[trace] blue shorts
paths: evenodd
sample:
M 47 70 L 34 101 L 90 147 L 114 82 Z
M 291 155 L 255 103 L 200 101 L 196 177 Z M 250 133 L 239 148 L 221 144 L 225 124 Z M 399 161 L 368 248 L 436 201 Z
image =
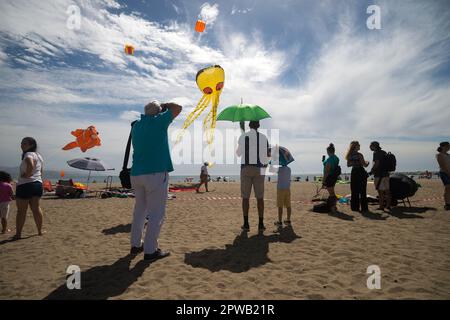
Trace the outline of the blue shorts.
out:
M 28 183 L 27 183 L 20 185 L 17 186 L 16 191 L 16 198 L 21 199 L 30 199 L 34 197 L 42 197 L 43 193 L 43 187 L 41 182 L 37 181 L 34 182 Z
M 442 181 L 445 186 L 450 185 L 450 177 L 444 172 L 440 172 L 439 174 Z

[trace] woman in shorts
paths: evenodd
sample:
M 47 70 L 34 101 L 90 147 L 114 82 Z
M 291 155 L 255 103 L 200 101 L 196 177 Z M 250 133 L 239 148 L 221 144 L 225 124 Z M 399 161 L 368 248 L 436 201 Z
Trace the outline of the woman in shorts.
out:
M 339 158 L 335 154 L 335 149 L 334 144 L 330 143 L 327 149 L 328 158 L 323 161 L 324 168 L 323 181 L 323 188 L 326 188 L 329 194 L 328 205 L 332 213 L 336 213 L 337 209 L 336 206 L 337 202 L 337 198 L 335 194 L 334 188 L 336 184 L 339 175 L 338 171 L 339 165 Z
M 24 137 L 21 142 L 22 156 L 22 161 L 20 167 L 20 175 L 17 183 L 16 192 L 17 217 L 16 220 L 16 232 L 15 239 L 20 239 L 25 221 L 28 208 L 29 206 L 31 210 L 38 230 L 38 234 L 42 236 L 43 214 L 40 205 L 40 199 L 43 194 L 42 178 L 43 162 L 42 156 L 37 151 L 37 144 L 35 139 L 31 137 Z

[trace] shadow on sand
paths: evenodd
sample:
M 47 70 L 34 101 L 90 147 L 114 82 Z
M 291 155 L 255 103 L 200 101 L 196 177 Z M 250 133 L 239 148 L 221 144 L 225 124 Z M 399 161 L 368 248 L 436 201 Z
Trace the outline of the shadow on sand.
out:
M 108 235 L 113 235 L 119 233 L 130 233 L 131 231 L 131 224 L 121 224 L 107 229 L 103 229 L 102 232 L 103 234 Z
M 368 219 L 375 220 L 385 220 L 389 217 L 383 215 L 379 213 L 368 211 L 366 212 L 362 212 L 361 215 L 366 218 Z
M 335 213 L 329 212 L 328 215 L 332 217 L 338 218 L 347 221 L 354 221 L 354 217 L 352 216 L 339 211 L 338 211 Z
M 196 268 L 204 268 L 214 272 L 222 270 L 226 270 L 231 272 L 238 273 L 249 271 L 252 268 L 263 265 L 271 261 L 268 257 L 269 247 L 269 243 L 281 242 L 286 243 L 290 243 L 301 237 L 296 234 L 291 226 L 280 229 L 279 233 L 269 235 L 259 234 L 248 237 L 248 233 L 244 231 L 236 237 L 232 244 L 225 245 L 225 249 L 207 249 L 197 252 L 185 253 L 185 263 Z
M 77 300 L 84 299 L 104 300 L 121 294 L 137 280 L 151 263 L 147 261 L 141 260 L 130 270 L 130 263 L 134 256 L 130 254 L 121 258 L 111 265 L 107 265 L 97 266 L 81 272 L 81 289 L 77 289 L 69 290 L 65 283 L 56 289 L 43 299 L 47 300 Z
M 19 241 L 28 239 L 34 237 L 38 236 L 38 234 L 35 234 L 33 235 L 22 237 L 19 239 L 15 239 L 14 236 L 11 237 L 7 239 L 0 241 L 0 245 L 6 244 L 7 243 Z
M 418 214 L 424 213 L 428 211 L 434 211 L 438 210 L 436 208 L 426 207 L 394 207 L 389 214 L 394 217 L 401 219 L 423 219 L 425 218 L 421 216 L 414 213 L 420 213 Z

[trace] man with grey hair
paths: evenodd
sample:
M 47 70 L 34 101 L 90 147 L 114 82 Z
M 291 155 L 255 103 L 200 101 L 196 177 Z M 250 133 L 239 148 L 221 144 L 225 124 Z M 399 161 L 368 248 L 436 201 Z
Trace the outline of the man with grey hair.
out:
M 144 114 L 146 115 L 153 116 L 161 112 L 162 108 L 160 103 L 156 100 L 154 100 L 146 105 L 144 108 Z
M 170 255 L 158 248 L 158 239 L 165 214 L 165 208 L 168 190 L 168 175 L 173 169 L 169 148 L 168 128 L 171 122 L 180 114 L 182 107 L 174 103 L 161 104 L 157 101 L 153 101 L 146 105 L 140 120 L 136 121 L 132 128 L 133 162 L 131 170 L 131 183 L 135 193 L 135 203 L 131 233 L 131 254 L 136 254 L 144 250 L 144 260 L 152 261 Z M 142 244 L 142 235 L 146 216 L 149 219 L 143 245 Z

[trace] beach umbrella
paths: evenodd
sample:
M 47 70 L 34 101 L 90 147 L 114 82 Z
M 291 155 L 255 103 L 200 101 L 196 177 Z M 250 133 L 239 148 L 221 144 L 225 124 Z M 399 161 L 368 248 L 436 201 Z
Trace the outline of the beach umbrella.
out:
M 99 159 L 95 158 L 83 157 L 85 158 L 78 158 L 67 161 L 68 165 L 74 168 L 80 169 L 83 170 L 88 170 L 89 172 L 87 184 L 88 186 L 91 173 L 91 171 L 98 171 L 115 170 L 106 168 L 108 167 L 104 162 Z
M 290 151 L 286 148 L 278 145 L 273 148 L 272 149 L 272 159 L 271 163 L 274 164 L 273 161 L 276 160 L 277 152 L 278 154 L 278 163 L 280 166 L 287 165 L 295 160 L 292 155 Z
M 290 151 L 286 148 L 281 146 L 279 146 L 279 164 L 282 165 L 287 165 L 295 160 L 292 155 Z
M 227 107 L 221 112 L 217 118 L 217 121 L 227 121 L 238 122 L 240 123 L 240 127 L 243 132 L 245 131 L 245 121 L 258 121 L 266 118 L 270 118 L 270 115 L 261 107 L 257 105 L 249 104 L 243 104 L 242 99 L 240 105 L 234 105 Z

